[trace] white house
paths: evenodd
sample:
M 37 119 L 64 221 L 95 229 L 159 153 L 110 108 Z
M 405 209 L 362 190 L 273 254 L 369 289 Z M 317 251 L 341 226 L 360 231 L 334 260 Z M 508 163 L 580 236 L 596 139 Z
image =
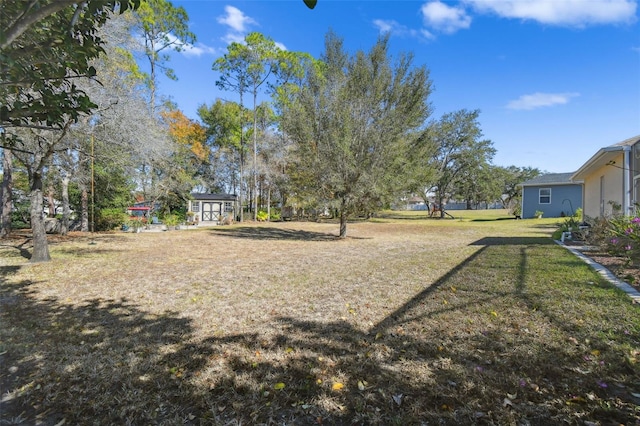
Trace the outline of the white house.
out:
M 583 181 L 583 214 L 587 217 L 600 217 L 610 215 L 619 209 L 619 213 L 632 216 L 636 211 L 636 203 L 640 202 L 640 134 L 615 144 L 602 148 L 597 152 L 570 177 L 574 181 Z

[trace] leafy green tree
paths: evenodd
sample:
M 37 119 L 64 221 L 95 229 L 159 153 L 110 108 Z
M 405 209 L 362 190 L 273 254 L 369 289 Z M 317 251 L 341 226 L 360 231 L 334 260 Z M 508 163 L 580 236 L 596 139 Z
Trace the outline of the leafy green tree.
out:
M 5 130 L 2 135 L 2 146 L 13 150 L 17 158 L 26 167 L 30 182 L 31 202 L 31 223 L 34 245 L 31 262 L 46 261 L 50 259 L 42 214 L 43 202 L 43 178 L 44 170 L 57 146 L 73 123 L 96 107 L 87 94 L 76 85 L 80 78 L 95 76 L 95 69 L 90 62 L 104 52 L 102 39 L 96 30 L 107 22 L 111 12 L 124 11 L 139 4 L 137 0 L 110 1 L 90 0 L 83 2 L 29 1 L 7 0 L 0 3 L 0 26 L 6 30 L 1 37 L 0 44 L 0 99 L 4 100 L 0 107 L 0 126 Z
M 243 165 L 247 154 L 245 142 L 248 138 L 244 125 L 249 119 L 249 112 L 238 103 L 224 101 L 218 98 L 211 106 L 201 105 L 198 109 L 198 114 L 206 129 L 207 144 L 211 153 L 207 165 L 209 170 L 204 173 L 205 185 L 209 190 L 216 188 L 224 188 L 225 192 L 233 193 L 241 195 L 244 193 L 243 186 L 244 180 L 243 176 L 244 170 Z M 239 215 L 243 215 L 241 208 Z
M 432 157 L 424 160 L 428 168 L 435 171 L 435 179 L 431 182 L 425 182 L 424 187 L 430 187 L 435 193 L 436 203 L 441 206 L 455 193 L 456 186 L 464 182 L 465 174 L 484 165 L 489 164 L 495 153 L 491 140 L 481 140 L 482 134 L 478 120 L 479 110 L 469 111 L 464 109 L 451 113 L 447 113 L 439 120 L 431 124 L 424 135 L 436 149 Z M 443 210 L 440 215 L 445 215 Z
M 157 107 L 157 87 L 158 71 L 163 72 L 169 79 L 178 80 L 172 68 L 166 66 L 169 59 L 168 51 L 182 51 L 185 45 L 195 42 L 195 35 L 188 29 L 188 15 L 184 7 L 175 7 L 169 0 L 147 0 L 140 5 L 135 14 L 137 21 L 137 31 L 144 43 L 144 53 L 147 59 L 150 71 L 147 82 L 150 92 L 149 106 L 151 115 L 156 119 Z M 142 191 L 145 198 L 160 198 L 166 189 L 156 187 L 158 183 L 158 174 L 162 174 L 162 170 L 154 170 L 161 166 L 150 162 L 143 162 L 140 166 L 142 178 Z
M 485 162 L 481 162 L 478 167 L 470 167 L 462 171 L 462 174 L 455 188 L 455 195 L 465 200 L 468 209 L 477 208 L 482 203 L 490 204 L 501 200 L 502 190 L 502 183 L 499 179 L 499 175 L 496 171 L 497 167 L 491 164 Z
M 108 20 L 110 11 L 123 11 L 138 5 L 140 0 L 124 0 L 118 1 L 96 0 L 79 1 L 65 0 L 3 0 L 0 4 L 0 27 L 4 30 L 0 34 L 0 93 L 0 125 L 10 136 L 14 127 L 45 128 L 63 130 L 69 120 L 74 121 L 81 115 L 89 112 L 94 106 L 88 96 L 74 84 L 81 77 L 94 77 L 95 69 L 89 61 L 103 53 L 103 41 L 95 30 Z M 3 145 L 10 145 L 11 139 L 7 136 Z
M 228 47 L 228 52 L 214 62 L 212 69 L 221 73 L 220 79 L 216 83 L 221 89 L 239 92 L 241 107 L 243 100 L 243 94 L 247 93 L 252 96 L 253 106 L 253 136 L 252 193 L 255 194 L 257 183 L 257 166 L 258 144 L 257 139 L 258 135 L 257 126 L 258 115 L 257 106 L 257 98 L 262 88 L 267 86 L 269 79 L 275 79 L 280 63 L 281 51 L 273 40 L 257 32 L 252 32 L 245 37 L 245 43 L 231 43 Z M 257 217 L 257 198 L 254 194 L 252 208 L 255 221 Z
M 185 45 L 195 42 L 195 35 L 188 29 L 188 15 L 184 7 L 175 7 L 169 0 L 145 0 L 136 11 L 136 15 L 138 22 L 138 31 L 144 41 L 144 52 L 150 67 L 150 75 L 148 81 L 151 91 L 151 97 L 150 102 L 152 111 L 155 111 L 156 100 L 157 76 L 158 70 L 162 71 L 168 78 L 176 80 L 177 78 L 173 70 L 166 65 L 169 60 L 168 50 L 182 51 Z
M 351 57 L 345 52 L 342 39 L 330 32 L 325 38 L 325 51 L 322 58 L 324 65 L 309 70 L 303 87 L 295 94 L 283 117 L 283 128 L 293 142 L 296 168 L 295 176 L 302 177 L 297 190 L 329 203 L 338 210 L 340 218 L 340 237 L 347 236 L 347 218 L 359 211 L 370 211 L 378 207 L 397 190 L 402 181 L 405 154 L 411 137 L 424 123 L 431 111 L 427 101 L 432 89 L 426 67 L 413 68 L 411 55 L 402 55 L 393 63 L 388 51 L 388 37 L 380 38 L 369 52 L 359 51 Z
M 525 181 L 532 179 L 540 175 L 541 171 L 539 169 L 530 167 L 519 167 L 511 165 L 513 166 L 502 167 L 495 170 L 495 174 L 501 183 L 502 189 L 502 199 L 503 207 L 512 210 L 520 204 L 522 190 L 519 185 Z
M 437 179 L 439 169 L 432 159 L 438 151 L 438 146 L 436 141 L 432 138 L 427 137 L 429 132 L 421 131 L 413 138 L 406 155 L 406 177 L 405 196 L 412 196 L 416 195 L 421 197 L 428 207 L 433 189 L 434 183 Z

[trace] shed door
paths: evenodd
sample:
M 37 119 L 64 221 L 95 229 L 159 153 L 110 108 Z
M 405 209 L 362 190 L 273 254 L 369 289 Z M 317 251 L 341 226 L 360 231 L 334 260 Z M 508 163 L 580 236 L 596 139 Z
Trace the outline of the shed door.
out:
M 202 205 L 202 221 L 219 221 L 221 210 L 221 203 L 203 202 Z

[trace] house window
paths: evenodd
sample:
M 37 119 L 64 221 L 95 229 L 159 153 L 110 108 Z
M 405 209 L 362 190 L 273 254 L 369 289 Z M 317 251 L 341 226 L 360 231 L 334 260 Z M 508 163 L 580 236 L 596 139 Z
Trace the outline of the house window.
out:
M 232 202 L 225 202 L 224 204 L 225 208 L 225 212 L 233 212 L 233 207 Z
M 199 212 L 200 210 L 200 202 L 198 201 L 192 201 L 191 206 L 191 211 L 195 213 Z
M 549 188 L 540 188 L 539 191 L 539 204 L 550 204 L 551 202 L 551 189 Z

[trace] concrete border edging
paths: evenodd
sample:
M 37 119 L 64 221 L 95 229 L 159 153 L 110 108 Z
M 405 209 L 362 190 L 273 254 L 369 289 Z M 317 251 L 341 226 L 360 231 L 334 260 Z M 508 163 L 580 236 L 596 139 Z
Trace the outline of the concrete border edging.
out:
M 621 290 L 629 296 L 634 304 L 640 304 L 640 292 L 627 283 L 619 279 L 609 270 L 602 265 L 596 262 L 578 250 L 564 244 L 558 240 L 554 240 L 555 243 L 565 248 L 590 266 L 599 274 L 613 285 Z

